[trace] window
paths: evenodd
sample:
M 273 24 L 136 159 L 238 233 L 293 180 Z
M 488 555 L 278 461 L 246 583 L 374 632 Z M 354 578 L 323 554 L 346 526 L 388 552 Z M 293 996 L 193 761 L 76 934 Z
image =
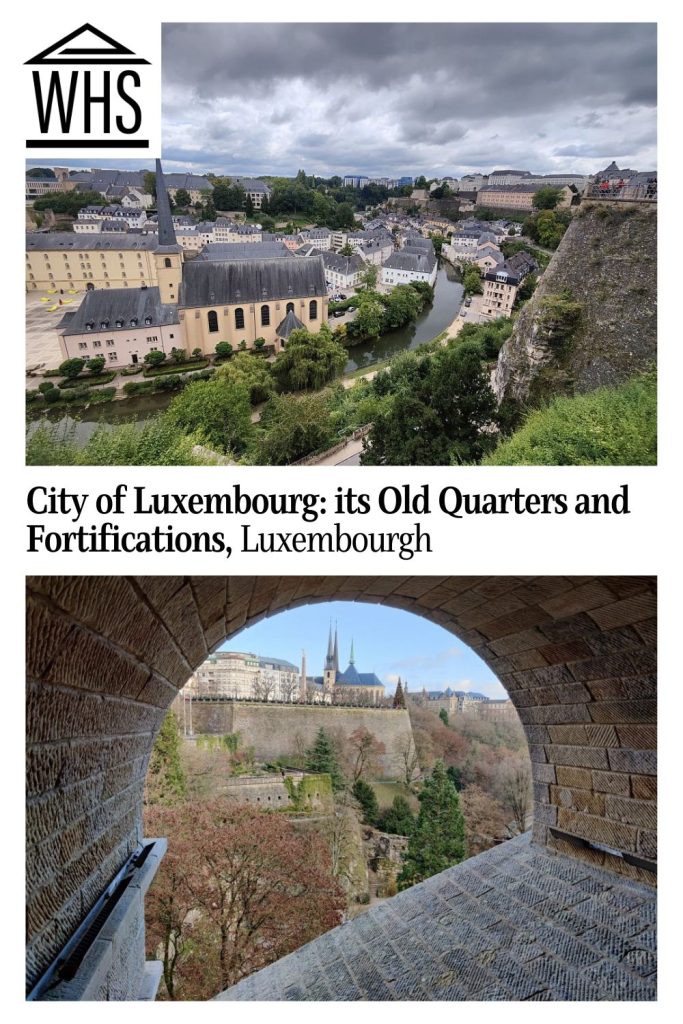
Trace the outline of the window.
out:
M 261 305 L 261 325 L 266 326 L 270 325 L 270 311 L 268 305 Z
M 234 318 L 235 316 L 235 329 L 243 329 L 245 325 L 244 311 L 242 307 L 237 307 L 235 310 Z
M 208 329 L 210 333 L 218 332 L 219 328 L 218 323 L 218 316 L 216 310 L 210 310 L 207 314 L 207 319 Z
M 111 352 L 108 354 L 108 358 L 110 362 L 116 362 L 117 360 L 117 353 L 115 352 Z
M 146 340 L 148 343 L 157 342 L 158 340 L 158 336 L 148 336 L 147 335 Z
M 172 266 L 172 262 L 170 258 L 165 256 L 164 261 L 164 267 L 167 268 L 171 268 Z
M 114 340 L 112 339 L 108 339 L 106 342 L 106 346 L 108 347 L 112 347 L 114 344 Z
M 286 306 L 286 313 L 293 312 L 294 312 L 294 303 L 292 302 L 288 302 Z
M 93 348 L 97 349 L 101 348 L 102 344 L 100 340 L 95 340 L 93 343 Z
M 79 343 L 78 346 L 79 350 L 86 350 L 88 346 L 87 347 L 87 343 Z

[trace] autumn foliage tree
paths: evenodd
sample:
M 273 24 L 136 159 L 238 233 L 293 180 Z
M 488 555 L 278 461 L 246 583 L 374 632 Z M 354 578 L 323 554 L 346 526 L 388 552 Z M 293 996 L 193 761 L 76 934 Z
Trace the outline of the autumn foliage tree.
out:
M 379 767 L 380 758 L 386 751 L 385 744 L 379 740 L 374 734 L 364 727 L 360 727 L 349 735 L 350 762 L 351 774 L 354 783 L 365 776 L 376 774 Z
M 163 960 L 166 996 L 172 999 L 207 999 L 340 923 L 345 900 L 341 888 L 332 875 L 330 851 L 323 838 L 315 833 L 300 833 L 282 816 L 218 800 L 167 807 L 159 805 L 147 809 L 145 826 L 148 834 L 168 836 L 168 850 L 146 899 L 148 954 Z

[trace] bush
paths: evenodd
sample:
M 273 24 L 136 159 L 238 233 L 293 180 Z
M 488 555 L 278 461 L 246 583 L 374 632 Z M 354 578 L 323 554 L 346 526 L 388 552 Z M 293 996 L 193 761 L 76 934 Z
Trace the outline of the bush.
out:
M 85 365 L 85 360 L 81 358 L 71 358 L 60 364 L 59 373 L 63 376 L 69 378 L 76 378 L 82 371 Z
M 173 347 L 171 351 L 171 357 L 173 361 L 177 364 L 181 364 L 187 361 L 186 349 Z
M 62 390 L 77 388 L 85 386 L 90 387 L 95 387 L 110 383 L 116 376 L 116 371 L 109 371 L 111 372 L 100 374 L 94 377 L 89 377 L 68 378 L 59 383 L 58 387 Z
M 55 388 L 44 393 L 44 398 L 47 403 L 52 404 L 59 401 L 61 396 L 59 389 Z
M 154 349 L 144 355 L 144 362 L 150 367 L 157 367 L 166 360 L 166 354 L 158 350 Z
M 258 351 L 262 351 L 266 344 L 266 340 L 262 337 L 257 337 L 254 342 L 254 348 Z
M 246 351 L 247 347 L 247 343 L 245 339 L 241 340 L 238 347 L 240 351 Z
M 100 375 L 105 365 L 105 360 L 104 356 L 97 356 L 89 359 L 87 363 L 87 370 L 94 376 Z
M 198 347 L 197 347 L 193 349 L 192 354 L 192 358 L 195 359 L 201 359 L 203 355 L 202 349 Z
M 51 381 L 45 381 L 40 383 L 38 387 L 38 391 L 44 394 L 51 390 L 53 390 L 55 386 Z
M 521 428 L 484 460 L 485 465 L 656 465 L 656 433 L 657 413 L 655 372 L 649 372 L 633 378 L 617 388 L 603 388 L 586 395 L 571 398 L 559 397 L 546 408 L 532 413 Z
M 220 341 L 215 347 L 215 351 L 217 356 L 221 359 L 227 359 L 232 354 L 233 348 L 231 343 L 224 341 Z
M 167 374 L 159 377 L 154 383 L 154 388 L 158 391 L 167 391 L 176 389 L 184 384 L 182 377 L 178 374 Z
M 195 371 L 209 366 L 208 360 L 199 361 L 180 363 L 175 362 L 164 366 L 158 366 L 146 369 L 142 375 L 146 378 L 157 377 L 166 374 L 175 374 Z
M 26 391 L 26 400 L 29 404 L 43 399 L 48 392 L 43 392 L 37 389 L 31 389 Z
M 155 381 L 134 381 L 123 384 L 123 391 L 127 396 L 132 397 L 138 394 L 153 391 L 155 386 Z

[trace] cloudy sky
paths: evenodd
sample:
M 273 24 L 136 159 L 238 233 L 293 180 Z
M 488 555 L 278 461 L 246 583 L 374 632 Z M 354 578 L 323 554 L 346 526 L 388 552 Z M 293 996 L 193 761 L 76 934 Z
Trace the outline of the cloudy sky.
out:
M 408 612 L 383 606 L 349 602 L 332 602 L 305 606 L 270 617 L 245 630 L 222 646 L 222 650 L 247 651 L 264 656 L 284 658 L 299 666 L 302 648 L 306 650 L 308 674 L 322 674 L 330 621 L 338 622 L 341 669 L 348 665 L 351 641 L 354 641 L 356 666 L 359 671 L 375 672 L 392 693 L 398 678 L 408 679 L 410 688 L 445 689 L 448 685 L 455 689 L 479 691 L 494 699 L 506 697 L 504 689 L 483 661 L 469 648 L 441 627 Z
M 163 27 L 163 138 L 165 165 L 170 170 L 294 175 L 301 166 L 310 174 L 443 175 L 505 167 L 550 171 L 596 172 L 614 158 L 620 166 L 646 170 L 656 167 L 656 30 L 653 24 L 173 24 Z

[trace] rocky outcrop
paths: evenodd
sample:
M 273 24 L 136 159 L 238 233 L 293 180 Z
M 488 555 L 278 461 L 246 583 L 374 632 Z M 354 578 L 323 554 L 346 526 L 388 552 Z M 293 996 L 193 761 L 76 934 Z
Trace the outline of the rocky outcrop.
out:
M 653 363 L 656 357 L 656 205 L 587 203 L 579 209 L 529 302 L 522 308 L 511 336 L 502 348 L 491 382 L 499 402 L 507 399 L 533 406 L 557 395 L 585 393 L 602 386 L 614 386 Z

